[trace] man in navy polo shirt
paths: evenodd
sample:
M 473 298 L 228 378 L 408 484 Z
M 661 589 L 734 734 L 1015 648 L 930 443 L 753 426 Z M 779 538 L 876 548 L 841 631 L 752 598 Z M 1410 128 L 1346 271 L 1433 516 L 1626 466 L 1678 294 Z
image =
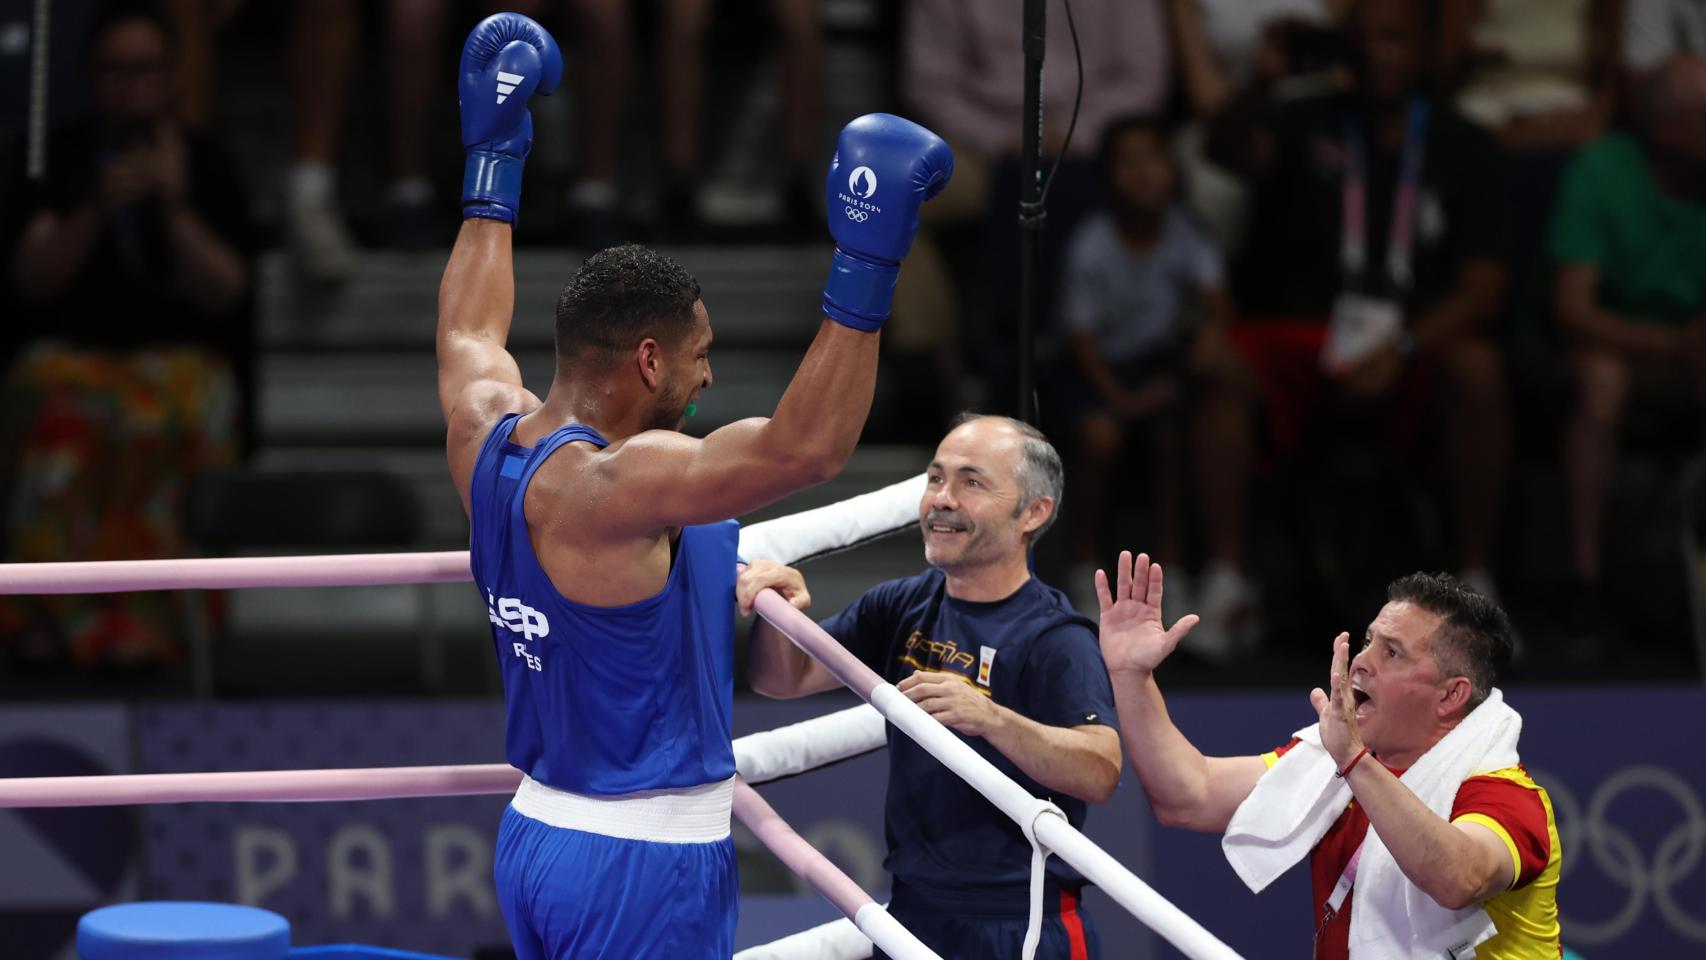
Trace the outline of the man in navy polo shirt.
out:
M 1122 761 L 1111 690 L 1092 622 L 1075 612 L 1064 594 L 1032 577 L 1027 561 L 1028 548 L 1053 523 L 1064 477 L 1059 455 L 1037 429 L 1009 418 L 965 415 L 942 441 L 931 464 L 919 512 L 929 571 L 878 585 L 821 625 L 836 638 L 1026 789 L 1059 804 L 1074 827 L 1083 828 L 1089 803 L 1108 800 L 1118 782 Z M 907 737 L 890 729 L 886 867 L 894 877 L 889 912 L 943 956 L 1018 957 L 1027 925 L 1031 846 L 1017 825 Z M 1099 955 L 1097 932 L 1078 904 L 1084 877 L 1056 857 L 1047 862 L 1045 921 L 1036 957 L 1078 960 Z M 754 624 L 749 669 L 752 689 L 768 697 L 791 698 L 836 688 L 837 679 L 762 620 Z M 737 581 L 737 599 L 745 612 L 760 589 L 776 587 L 799 607 L 810 602 L 803 580 L 794 569 L 758 560 Z

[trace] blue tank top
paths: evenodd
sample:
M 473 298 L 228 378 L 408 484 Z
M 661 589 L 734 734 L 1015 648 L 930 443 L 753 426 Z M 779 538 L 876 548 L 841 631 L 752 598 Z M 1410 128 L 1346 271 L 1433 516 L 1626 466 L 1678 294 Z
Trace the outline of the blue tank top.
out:
M 470 491 L 470 553 L 473 578 L 486 604 L 506 692 L 506 760 L 539 782 L 574 793 L 609 796 L 643 790 L 689 787 L 726 779 L 736 772 L 731 743 L 734 624 L 733 596 L 738 532 L 736 521 L 683 528 L 664 590 L 648 599 L 616 607 L 588 606 L 562 596 L 542 569 L 532 547 L 524 511 L 525 491 L 535 472 L 564 444 L 587 440 L 603 448 L 608 442 L 592 429 L 579 424 L 562 427 L 530 448 L 509 441 L 519 414 L 509 414 L 492 429 L 476 461 Z

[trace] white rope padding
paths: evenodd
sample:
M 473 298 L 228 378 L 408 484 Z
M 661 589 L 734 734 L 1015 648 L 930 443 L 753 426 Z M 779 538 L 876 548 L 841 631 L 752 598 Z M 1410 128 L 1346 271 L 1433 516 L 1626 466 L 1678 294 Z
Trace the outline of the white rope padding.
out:
M 841 918 L 735 953 L 733 960 L 866 960 L 873 954 L 873 942 L 849 919 Z
M 862 935 L 883 948 L 884 952 L 894 960 L 923 960 L 927 958 L 942 959 L 919 941 L 918 951 L 897 952 L 889 944 L 902 939 L 900 935 L 904 934 L 905 938 L 917 942 L 916 937 L 888 912 L 884 905 L 872 902 L 859 910 L 854 919 L 854 923 Z
M 876 750 L 886 745 L 886 723 L 880 714 L 868 704 L 861 705 L 793 724 L 741 737 L 733 741 L 737 770 L 748 783 L 756 784 L 794 775 Z
M 810 560 L 852 548 L 914 526 L 918 521 L 918 511 L 925 484 L 925 474 L 920 474 L 872 492 L 813 509 L 743 527 L 740 534 L 739 554 L 743 560 L 768 559 L 787 564 Z

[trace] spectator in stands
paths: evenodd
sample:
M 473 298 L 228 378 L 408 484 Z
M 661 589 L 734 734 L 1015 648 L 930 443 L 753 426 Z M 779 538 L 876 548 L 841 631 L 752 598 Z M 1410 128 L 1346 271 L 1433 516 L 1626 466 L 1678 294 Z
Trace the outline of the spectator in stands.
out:
M 1156 505 L 1161 556 L 1182 557 L 1183 480 L 1187 472 L 1179 418 L 1194 356 L 1225 356 L 1225 348 L 1193 347 L 1222 337 L 1230 311 L 1220 255 L 1179 202 L 1179 182 L 1163 127 L 1154 116 L 1134 115 L 1114 120 L 1103 134 L 1099 157 L 1107 203 L 1076 231 L 1067 250 L 1060 321 L 1070 337 L 1070 360 L 1056 383 L 1064 409 L 1073 422 L 1079 466 L 1074 472 L 1077 490 L 1071 512 L 1076 570 L 1069 581 L 1080 611 L 1094 610 L 1094 569 L 1102 562 L 1116 508 L 1109 484 L 1129 444 L 1140 438 L 1153 444 Z
M 1622 23 L 1621 51 L 1624 68 L 1636 75 L 1647 73 L 1661 67 L 1677 54 L 1686 53 L 1706 57 L 1706 5 L 1694 0 L 1623 0 L 1624 7 Z
M 1510 325 L 1506 327 L 1507 343 L 1524 346 L 1539 329 L 1549 301 L 1546 234 L 1564 171 L 1577 150 L 1598 138 L 1610 123 L 1617 105 L 1617 40 L 1623 0 L 1444 0 L 1442 7 L 1442 75 L 1457 86 L 1456 102 L 1460 112 L 1496 136 L 1505 158 L 1510 228 L 1507 282 Z
M 577 19 L 576 88 L 578 176 L 568 195 L 572 229 L 582 244 L 596 249 L 624 240 L 616 173 L 619 135 L 635 44 L 632 0 L 572 0 Z M 660 6 L 656 61 L 661 148 L 660 228 L 667 234 L 691 238 L 699 226 L 698 187 L 705 179 L 701 151 L 704 80 L 704 42 L 715 0 L 665 0 Z M 781 106 L 780 176 L 784 227 L 795 232 L 818 230 L 816 196 L 821 187 L 815 153 L 822 107 L 823 61 L 822 0 L 767 0 L 777 31 L 778 89 Z
M 432 95 L 451 78 L 434 68 L 447 14 L 447 0 L 389 0 L 384 9 L 382 36 L 368 41 L 383 51 L 383 69 L 354 74 L 362 47 L 363 9 L 353 0 L 304 0 L 291 5 L 287 61 L 290 101 L 292 159 L 287 185 L 285 227 L 294 262 L 303 278 L 318 282 L 342 281 L 350 275 L 360 248 L 347 225 L 340 194 L 338 170 L 351 79 L 359 90 L 377 82 L 387 84 L 384 130 L 388 179 L 381 243 L 399 249 L 424 249 L 437 240 L 432 213 L 433 185 L 427 173 L 428 156 L 426 131 Z M 482 15 L 500 4 L 481 3 Z
M 1246 199 L 1242 182 L 1208 161 L 1203 152 L 1205 125 L 1240 88 L 1256 80 L 1258 72 L 1267 83 L 1289 76 L 1308 76 L 1317 69 L 1322 39 L 1337 43 L 1326 29 L 1342 18 L 1351 0 L 1167 0 L 1172 40 L 1183 87 L 1193 119 L 1175 140 L 1191 204 L 1222 251 L 1235 251 L 1241 242 Z
M 1234 272 L 1234 299 L 1242 317 L 1229 334 L 1266 407 L 1269 433 L 1282 456 L 1333 416 L 1381 420 L 1412 449 L 1420 415 L 1433 408 L 1445 433 L 1428 465 L 1445 474 L 1463 579 L 1485 592 L 1491 589 L 1488 563 L 1506 464 L 1508 424 L 1500 357 L 1484 334 L 1502 299 L 1505 225 L 1497 156 L 1490 138 L 1430 92 L 1423 67 L 1432 29 L 1431 5 L 1414 0 L 1363 0 L 1352 9 L 1347 28 L 1354 53 L 1349 90 L 1328 96 L 1281 100 L 1258 84 L 1223 111 L 1210 133 L 1210 157 L 1252 181 L 1250 238 Z M 1254 598 L 1244 563 L 1245 516 L 1256 437 L 1248 376 L 1230 373 L 1208 378 L 1198 409 L 1199 487 L 1211 559 L 1197 604 L 1203 618 L 1196 649 L 1212 657 L 1233 651 L 1228 624 L 1250 611 Z M 1241 364 L 1211 366 L 1229 372 Z
M 956 156 L 955 181 L 925 210 L 922 228 L 897 291 L 888 345 L 908 353 L 932 355 L 950 394 L 946 403 L 958 407 L 958 317 L 964 310 L 982 312 L 999 369 L 985 371 L 992 383 L 1007 383 L 1013 317 L 1019 298 L 1018 166 L 1023 108 L 1023 52 L 1016 33 L 1022 18 L 1023 0 L 914 0 L 906 5 L 903 93 L 911 114 L 950 141 Z M 1084 83 L 1076 131 L 1049 194 L 1041 280 L 1048 285 L 1064 239 L 1095 200 L 1094 152 L 1100 133 L 1112 118 L 1134 112 L 1154 113 L 1164 107 L 1168 89 L 1169 55 L 1160 0 L 1079 0 L 1072 5 L 1084 63 Z M 1060 152 L 1078 89 L 1072 39 L 1062 17 L 1051 15 L 1046 39 L 1043 102 L 1045 164 Z M 963 298 L 951 280 L 939 241 L 947 231 L 981 225 L 991 216 L 972 296 Z M 1037 302 L 1054 302 L 1046 288 Z
M 88 42 L 93 114 L 85 124 L 52 139 L 46 181 L 18 194 L 27 202 L 0 239 L 14 310 L 6 329 L 19 356 L 5 378 L 4 435 L 17 439 L 6 446 L 0 476 L 7 498 L 3 559 L 10 561 L 98 560 L 180 555 L 184 547 L 176 516 L 185 481 L 197 469 L 235 461 L 240 443 L 236 384 L 248 366 L 252 339 L 249 306 L 252 244 L 244 197 L 228 159 L 212 140 L 180 127 L 172 88 L 173 40 L 169 19 L 151 5 L 132 3 L 108 8 L 94 21 Z M 170 660 L 183 632 L 183 618 L 172 595 L 50 598 L 0 608 L 0 633 L 27 659 L 71 658 L 82 664 L 136 664 Z
M 1706 395 L 1706 59 L 1690 54 L 1675 57 L 1638 87 L 1637 132 L 1612 134 L 1581 153 L 1568 174 L 1552 233 L 1552 252 L 1557 262 L 1556 309 L 1570 348 L 1569 368 L 1576 393 L 1565 440 L 1573 566 L 1577 629 L 1598 636 L 1611 626 L 1599 604 L 1602 577 L 1601 536 L 1603 502 L 1616 467 L 1619 429 L 1631 405 L 1666 418 L 1684 417 L 1698 431 Z

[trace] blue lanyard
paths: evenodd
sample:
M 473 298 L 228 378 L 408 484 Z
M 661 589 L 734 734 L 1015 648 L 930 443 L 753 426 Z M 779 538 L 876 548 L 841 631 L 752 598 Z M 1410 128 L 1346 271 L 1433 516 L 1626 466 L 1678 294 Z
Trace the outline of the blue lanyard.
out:
M 1399 291 L 1407 290 L 1412 282 L 1412 249 L 1430 107 L 1425 99 L 1417 95 L 1411 99 L 1408 109 L 1398 188 L 1395 195 L 1387 248 L 1386 265 L 1392 282 Z M 1341 261 L 1347 278 L 1361 277 L 1368 262 L 1366 215 L 1367 150 L 1365 137 L 1358 117 L 1352 112 L 1345 120 L 1346 169 L 1342 189 L 1342 220 Z

